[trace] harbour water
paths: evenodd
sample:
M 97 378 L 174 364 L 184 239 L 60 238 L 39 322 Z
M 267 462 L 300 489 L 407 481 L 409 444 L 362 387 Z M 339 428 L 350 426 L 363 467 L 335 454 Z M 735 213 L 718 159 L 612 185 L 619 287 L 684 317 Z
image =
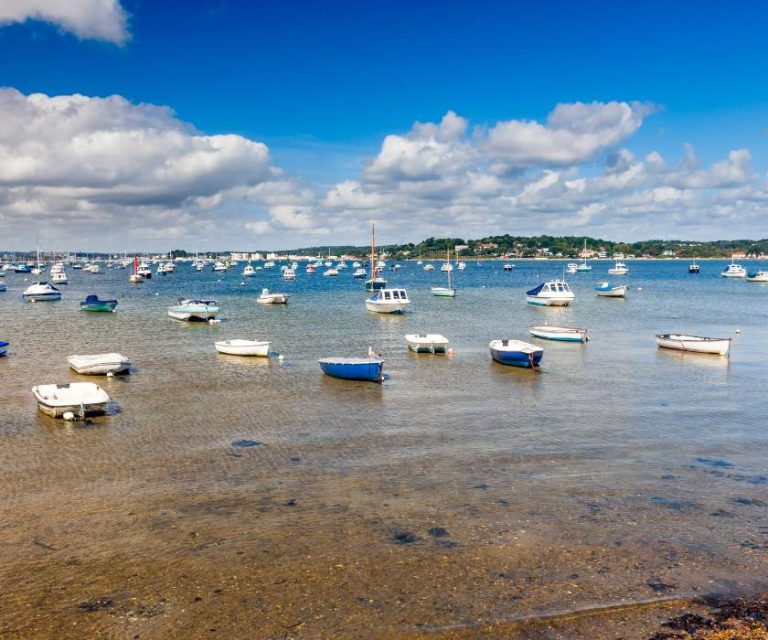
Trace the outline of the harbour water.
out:
M 407 288 L 414 303 L 405 317 L 366 313 L 363 287 L 348 268 L 336 278 L 302 272 L 288 283 L 273 268 L 242 279 L 242 264 L 224 275 L 182 264 L 175 273 L 132 286 L 126 270 L 108 270 L 101 276 L 71 270 L 60 302 L 24 304 L 20 294 L 33 279 L 29 274 L 7 274 L 8 291 L 0 294 L 0 340 L 11 341 L 9 356 L 0 359 L 0 475 L 0 579 L 7 602 L 0 612 L 0 637 L 303 638 L 481 637 L 494 634 L 527 637 L 640 637 L 656 603 L 684 601 L 707 593 L 759 590 L 768 569 L 768 397 L 768 285 L 717 277 L 726 262 L 703 261 L 701 275 L 688 275 L 685 261 L 629 261 L 630 291 L 628 299 L 597 298 L 591 289 L 613 263 L 595 262 L 593 271 L 567 277 L 577 297 L 568 309 L 526 306 L 524 292 L 550 277 L 562 277 L 563 262 L 521 262 L 509 273 L 493 261 L 454 272 L 456 299 L 433 297 L 428 286 L 444 283 L 445 273 L 423 271 L 413 261 L 386 275 L 391 284 Z M 87 380 L 67 368 L 67 355 L 120 351 L 134 362 L 133 375 L 100 381 L 114 401 L 109 416 L 68 425 L 38 413 L 30 388 L 35 384 Z M 366 355 L 369 345 L 385 358 L 385 384 L 353 383 L 324 377 L 317 366 L 318 357 Z M 730 359 L 657 350 L 653 334 L 673 331 L 734 338 Z M 494 338 L 524 339 L 544 347 L 543 367 L 535 373 L 491 363 L 487 343 Z M 220 325 L 191 325 L 170 320 L 165 310 L 178 296 L 214 297 L 222 306 Z M 268 339 L 284 359 L 245 359 L 216 354 L 213 341 L 230 338 Z M 589 328 L 589 344 L 561 344 L 529 338 L 526 327 L 546 322 Z M 430 331 L 450 337 L 453 356 L 409 354 L 403 334 Z M 116 314 L 82 314 L 78 302 L 90 293 L 120 299 Z M 552 619 L 594 610 L 588 632 L 553 627 Z M 254 301 L 263 286 L 292 295 L 287 306 L 261 306 Z

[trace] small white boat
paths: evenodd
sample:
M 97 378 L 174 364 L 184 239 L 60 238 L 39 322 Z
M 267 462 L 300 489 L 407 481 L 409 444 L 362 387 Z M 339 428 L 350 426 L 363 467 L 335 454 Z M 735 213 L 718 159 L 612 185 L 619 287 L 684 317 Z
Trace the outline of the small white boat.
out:
M 286 280 L 294 280 L 296 277 L 296 270 L 291 267 L 287 267 L 282 270 L 282 277 Z
M 430 271 L 434 270 L 434 266 L 431 264 L 426 264 L 423 268 L 424 271 Z
M 453 266 L 451 263 L 447 262 L 446 263 L 442 264 L 440 268 L 441 273 L 442 272 L 452 272 L 453 270 Z
M 556 341 L 573 342 L 578 342 L 583 343 L 589 341 L 587 329 L 548 325 L 537 325 L 529 327 L 529 333 L 538 338 Z
M 132 273 L 134 274 L 129 275 L 128 282 L 132 284 L 136 284 L 141 283 L 145 280 L 144 279 L 141 275 L 137 273 Z
M 268 357 L 271 343 L 268 341 L 259 341 L 240 339 L 230 339 L 232 340 L 218 341 L 213 344 L 218 352 L 224 354 L 242 356 L 253 356 Z
M 271 292 L 267 288 L 263 288 L 261 293 L 257 299 L 257 303 L 264 304 L 287 304 L 288 299 L 288 295 L 283 293 Z
M 715 338 L 685 335 L 683 334 L 656 334 L 657 343 L 660 348 L 664 348 L 690 352 L 718 355 L 728 355 L 731 343 L 731 338 Z
M 41 301 L 51 301 L 60 300 L 62 296 L 59 290 L 46 282 L 37 282 L 26 289 L 22 295 L 25 300 L 30 302 Z
M 565 272 L 568 274 L 574 274 L 577 272 L 578 268 L 578 264 L 576 263 L 568 263 L 566 266 Z
M 732 261 L 721 273 L 721 277 L 740 278 L 746 278 L 747 274 L 746 270 L 743 266 L 736 263 Z
M 247 264 L 242 273 L 243 278 L 244 277 L 250 277 L 254 276 L 255 272 L 255 270 L 253 266 L 249 263 L 250 264 Z
M 357 279 L 361 279 L 366 277 L 367 276 L 367 272 L 364 268 L 360 267 L 357 267 L 353 273 L 353 278 Z
M 432 286 L 431 289 L 432 294 L 439 297 L 456 297 L 456 288 L 449 286 Z
M 84 268 L 84 271 L 86 271 L 92 274 L 101 274 L 103 273 L 99 265 L 95 263 L 93 263 L 87 267 Z
M 688 273 L 695 274 L 696 274 L 700 273 L 701 267 L 696 263 L 696 259 L 694 258 L 692 263 L 689 265 L 688 269 Z
M 628 285 L 613 285 L 606 281 L 604 281 L 597 284 L 594 288 L 597 296 L 608 297 L 625 298 L 629 289 Z
M 131 364 L 128 358 L 118 353 L 104 353 L 106 354 L 86 355 L 72 355 L 67 358 L 70 367 L 79 374 L 88 375 L 100 375 L 129 373 Z
M 556 279 L 544 283 L 533 289 L 526 292 L 526 299 L 529 304 L 540 306 L 567 306 L 571 304 L 575 296 L 567 282 Z
M 338 269 L 331 267 L 326 270 L 323 274 L 325 276 L 338 276 L 339 274 Z
M 462 261 L 461 261 L 457 263 L 457 266 L 458 270 L 465 270 L 466 268 L 466 263 Z
M 63 269 L 54 271 L 51 272 L 51 281 L 56 284 L 68 284 L 68 278 L 64 270 Z
M 748 273 L 746 277 L 746 281 L 751 282 L 768 282 L 768 271 L 759 270 L 757 271 Z
M 215 300 L 210 299 L 204 300 L 188 299 L 178 298 L 178 304 L 168 308 L 168 316 L 177 320 L 189 322 L 206 322 L 215 319 L 220 309 Z
M 214 264 L 212 271 L 217 272 L 226 272 L 228 267 L 227 266 L 224 262 L 220 261 L 216 261 Z
M 629 270 L 625 263 L 621 261 L 617 260 L 614 265 L 614 266 L 608 269 L 608 274 L 613 275 L 626 275 Z
M 505 263 L 503 266 L 503 270 L 506 271 L 511 271 L 515 266 L 514 264 L 510 263 Z
M 77 382 L 79 383 L 37 385 L 31 389 L 38 403 L 39 410 L 47 415 L 58 418 L 67 413 L 71 413 L 76 417 L 83 419 L 88 415 L 102 414 L 106 412 L 109 397 L 107 393 L 96 384 L 89 382 Z
M 371 297 L 366 300 L 366 309 L 373 312 L 390 314 L 397 313 L 404 313 L 410 302 L 405 289 L 395 289 L 385 288 L 379 290 Z
M 408 348 L 412 351 L 418 353 L 445 353 L 449 344 L 449 340 L 444 336 L 440 334 L 406 334 L 405 338 Z

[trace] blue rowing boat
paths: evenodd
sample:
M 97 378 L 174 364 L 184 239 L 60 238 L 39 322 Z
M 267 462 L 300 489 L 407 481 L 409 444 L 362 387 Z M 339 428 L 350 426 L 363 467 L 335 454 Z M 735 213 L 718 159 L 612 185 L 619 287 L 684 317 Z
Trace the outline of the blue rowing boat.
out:
M 6 352 L 9 345 L 9 343 L 4 341 L 0 341 L 0 356 L 2 356 L 6 355 Z
M 517 340 L 505 340 L 494 340 L 490 342 L 489 346 L 492 359 L 500 364 L 532 369 L 538 366 L 543 356 L 543 349 L 529 343 Z
M 320 367 L 325 374 L 333 377 L 350 380 L 364 381 L 368 381 L 380 383 L 383 381 L 383 360 L 376 358 L 359 358 L 338 357 L 334 358 L 324 358 L 319 360 Z

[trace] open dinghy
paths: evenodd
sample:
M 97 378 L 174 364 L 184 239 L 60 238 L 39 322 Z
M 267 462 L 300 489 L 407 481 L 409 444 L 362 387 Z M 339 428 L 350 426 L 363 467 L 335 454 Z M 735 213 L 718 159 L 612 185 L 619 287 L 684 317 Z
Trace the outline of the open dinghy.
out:
M 71 413 L 76 417 L 83 419 L 88 415 L 96 415 L 105 413 L 109 399 L 107 393 L 96 384 L 89 382 L 81 382 L 65 384 L 50 384 L 35 386 L 32 390 L 37 401 L 39 410 L 44 413 L 56 418 L 63 417 L 67 413 Z
M 589 341 L 587 329 L 548 325 L 534 325 L 529 328 L 529 333 L 534 336 L 539 338 L 557 341 L 574 342 L 583 343 Z
M 445 353 L 449 345 L 449 341 L 445 336 L 438 334 L 408 334 L 404 337 L 410 350 L 417 353 Z
M 490 342 L 489 346 L 492 359 L 501 364 L 526 368 L 534 368 L 538 366 L 543 356 L 543 349 L 532 344 L 517 340 L 498 339 Z
M 68 357 L 67 360 L 71 368 L 78 373 L 84 375 L 100 375 L 129 373 L 131 364 L 128 358 L 118 353 L 104 353 L 106 354 L 84 355 L 73 355 Z
M 263 341 L 239 339 L 230 339 L 232 340 L 218 341 L 213 344 L 218 352 L 224 354 L 242 356 L 253 356 L 268 357 L 271 343 L 268 341 Z
M 656 334 L 657 343 L 660 348 L 664 348 L 690 352 L 718 355 L 728 355 L 731 343 L 731 338 L 717 338 L 694 336 L 679 334 Z
M 383 359 L 372 357 L 363 358 L 333 357 L 320 359 L 319 363 L 322 370 L 326 375 L 347 380 L 366 381 L 381 383 L 383 380 Z
M 622 298 L 626 297 L 628 290 L 628 285 L 613 285 L 609 282 L 605 281 L 597 284 L 594 288 L 597 295 L 603 297 L 611 297 Z

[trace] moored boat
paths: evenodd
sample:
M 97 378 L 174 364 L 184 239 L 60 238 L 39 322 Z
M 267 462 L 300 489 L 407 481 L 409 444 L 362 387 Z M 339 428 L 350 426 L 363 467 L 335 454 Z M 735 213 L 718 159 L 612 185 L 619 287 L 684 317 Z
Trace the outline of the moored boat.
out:
M 751 282 L 768 282 L 768 271 L 759 270 L 754 272 L 749 272 L 746 277 L 746 281 Z
M 613 285 L 609 282 L 605 281 L 597 284 L 594 288 L 597 295 L 603 297 L 608 297 L 625 298 L 628 292 L 628 285 Z
M 688 273 L 692 274 L 696 274 L 700 273 L 700 267 L 701 266 L 696 263 L 696 259 L 694 258 L 692 263 L 688 266 Z
M 362 358 L 334 357 L 332 358 L 323 358 L 319 360 L 320 367 L 325 374 L 334 377 L 349 380 L 364 381 L 368 381 L 380 383 L 383 381 L 383 359 L 372 357 Z
M 543 349 L 534 345 L 518 340 L 498 339 L 490 342 L 489 347 L 492 359 L 501 364 L 526 368 L 535 368 L 539 365 L 543 356 Z
M 129 373 L 131 364 L 128 358 L 118 353 L 104 353 L 106 354 L 83 355 L 72 355 L 67 358 L 70 367 L 79 374 L 88 375 L 100 375 Z
M 444 336 L 440 334 L 406 334 L 405 338 L 408 348 L 412 351 L 418 353 L 445 353 L 449 344 L 449 340 Z
M 47 415 L 58 418 L 70 413 L 83 420 L 87 415 L 105 414 L 109 398 L 108 394 L 96 384 L 89 382 L 79 382 L 77 383 L 39 385 L 32 388 L 33 393 L 38 403 L 38 409 Z
M 214 343 L 217 352 L 230 355 L 247 356 L 255 356 L 268 357 L 271 343 L 268 341 L 248 340 L 242 339 L 230 339 L 232 340 L 218 341 Z
M 206 322 L 215 319 L 220 309 L 215 300 L 209 299 L 199 300 L 178 298 L 178 304 L 168 308 L 168 315 L 173 319 L 190 322 Z
M 728 355 L 731 343 L 731 338 L 716 338 L 686 335 L 684 334 L 656 334 L 657 345 L 661 348 L 672 349 L 681 351 L 719 355 Z
M 629 270 L 625 263 L 619 260 L 617 260 L 614 265 L 614 266 L 608 269 L 608 274 L 613 275 L 626 275 Z
M 288 299 L 288 295 L 283 293 L 274 292 L 270 292 L 268 288 L 263 288 L 261 293 L 257 299 L 257 303 L 264 304 L 287 304 Z
M 367 276 L 367 272 L 364 268 L 360 267 L 357 267 L 353 273 L 353 278 L 357 279 L 361 279 L 366 277 Z
M 367 299 L 365 303 L 368 311 L 379 313 L 393 314 L 398 313 L 405 313 L 406 308 L 410 303 L 407 293 L 405 289 L 389 289 L 385 288 L 377 291 L 375 295 Z
M 0 341 L 0 356 L 5 356 L 10 343 L 5 341 Z
M 38 282 L 28 287 L 22 294 L 25 300 L 30 302 L 43 301 L 51 301 L 60 300 L 62 296 L 59 290 L 46 282 Z
M 745 278 L 747 275 L 747 271 L 743 266 L 736 263 L 733 261 L 720 273 L 721 277 L 740 278 Z
M 556 341 L 573 342 L 578 342 L 583 343 L 589 341 L 588 333 L 587 329 L 560 326 L 546 325 L 534 325 L 529 328 L 529 333 L 538 338 Z
M 97 312 L 114 312 L 118 302 L 116 299 L 104 300 L 99 299 L 98 295 L 92 294 L 87 296 L 84 300 L 80 302 L 80 311 Z
M 533 289 L 526 292 L 526 299 L 529 304 L 540 306 L 567 306 L 573 301 L 575 296 L 567 282 L 557 279 L 545 282 Z
M 574 274 L 577 272 L 578 268 L 578 264 L 576 263 L 568 263 L 566 266 L 565 272 L 568 274 Z

